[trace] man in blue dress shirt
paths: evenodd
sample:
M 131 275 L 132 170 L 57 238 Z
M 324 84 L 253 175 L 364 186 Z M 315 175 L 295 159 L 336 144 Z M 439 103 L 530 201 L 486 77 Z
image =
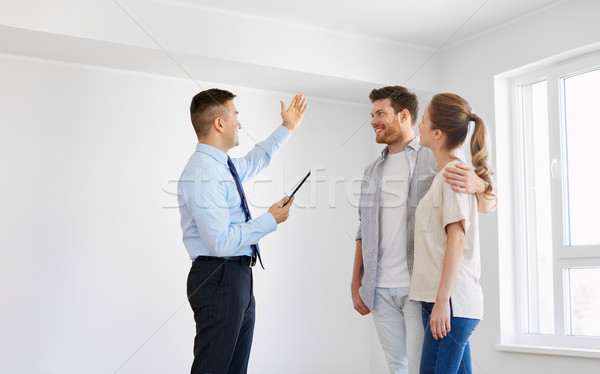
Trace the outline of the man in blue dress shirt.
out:
M 293 201 L 286 197 L 272 205 L 264 214 L 252 219 L 248 207 L 241 182 L 254 176 L 268 165 L 274 155 L 300 123 L 307 108 L 306 98 L 296 95 L 288 108 L 281 102 L 282 124 L 265 140 L 257 144 L 245 157 L 231 160 L 226 152 L 239 144 L 238 134 L 241 124 L 237 118 L 238 111 L 233 103 L 234 93 L 219 89 L 210 89 L 198 93 L 192 100 L 190 108 L 191 120 L 198 139 L 198 143 L 179 180 L 178 193 L 184 244 L 193 263 L 188 278 L 187 291 L 196 324 L 192 373 L 231 374 L 246 373 L 252 341 L 255 317 L 255 303 L 253 294 L 252 267 L 260 256 L 258 241 L 287 219 Z

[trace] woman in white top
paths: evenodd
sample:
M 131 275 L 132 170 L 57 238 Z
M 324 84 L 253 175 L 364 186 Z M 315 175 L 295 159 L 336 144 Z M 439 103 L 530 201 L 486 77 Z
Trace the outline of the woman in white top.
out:
M 420 202 L 416 210 L 415 227 L 415 259 L 409 299 L 422 302 L 423 320 L 425 331 L 420 370 L 421 374 L 438 373 L 471 373 L 470 350 L 468 340 L 483 315 L 483 296 L 480 284 L 480 256 L 478 230 L 477 201 L 475 195 L 455 192 L 449 184 L 443 182 L 444 168 L 461 162 L 457 156 L 457 151 L 467 138 L 470 123 L 475 123 L 471 144 L 472 163 L 475 168 L 475 173 L 488 184 L 483 198 L 495 199 L 488 162 L 489 151 L 486 126 L 481 118 L 471 112 L 469 104 L 460 96 L 446 93 L 435 95 L 427 107 L 420 125 L 420 144 L 431 149 L 437 161 L 438 170 L 430 189 Z

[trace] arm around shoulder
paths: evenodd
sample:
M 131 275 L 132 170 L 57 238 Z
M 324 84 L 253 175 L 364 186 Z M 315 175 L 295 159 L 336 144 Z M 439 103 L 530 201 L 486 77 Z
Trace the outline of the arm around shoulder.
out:
M 495 196 L 489 200 L 484 194 L 487 186 L 484 180 L 475 174 L 474 170 L 462 163 L 457 165 L 454 167 L 447 167 L 444 172 L 444 175 L 446 183 L 450 184 L 453 191 L 460 193 L 472 193 L 476 194 L 479 213 L 489 214 L 494 212 L 497 204 Z

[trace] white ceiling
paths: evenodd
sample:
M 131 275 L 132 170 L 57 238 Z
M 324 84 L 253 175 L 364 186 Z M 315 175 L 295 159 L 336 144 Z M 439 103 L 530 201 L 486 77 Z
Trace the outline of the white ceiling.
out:
M 440 83 L 439 59 L 432 59 L 440 49 L 516 21 L 525 26 L 530 15 L 572 0 L 369 0 L 304 0 L 300 1 L 267 0 L 88 0 L 79 3 L 68 0 L 0 0 L 0 53 L 194 79 L 201 81 L 226 83 L 285 92 L 292 87 L 307 94 L 356 102 L 364 102 L 363 93 L 375 86 L 396 82 L 426 92 L 436 92 Z M 547 27 L 558 25 L 563 12 L 554 10 L 570 8 L 550 9 L 553 19 L 542 26 Z M 288 41 L 296 48 L 283 48 L 279 48 Z
M 338 32 L 391 41 L 431 49 L 437 49 L 460 41 L 529 15 L 533 13 L 569 0 L 335 0 L 304 0 L 300 1 L 262 0 L 161 0 L 166 3 L 171 2 L 220 11 L 278 20 L 332 30 Z

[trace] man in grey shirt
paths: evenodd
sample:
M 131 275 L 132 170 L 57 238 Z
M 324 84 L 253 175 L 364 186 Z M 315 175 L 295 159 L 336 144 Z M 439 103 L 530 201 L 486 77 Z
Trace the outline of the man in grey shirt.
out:
M 419 145 L 419 138 L 413 134 L 418 112 L 418 101 L 415 94 L 400 86 L 389 86 L 373 90 L 369 97 L 373 104 L 371 112 L 372 118 L 371 124 L 376 135 L 376 142 L 387 146 L 376 160 L 365 168 L 359 206 L 359 216 L 360 222 L 356 238 L 356 249 L 351 286 L 351 291 L 354 307 L 362 316 L 372 312 L 375 324 L 391 373 L 395 374 L 418 373 L 423 335 L 420 305 L 408 299 L 410 280 L 414 258 L 414 216 L 416 207 L 429 188 L 437 171 L 436 161 L 430 150 Z M 467 165 L 461 164 L 446 170 L 445 178 L 456 192 L 477 193 L 479 210 L 485 213 L 494 211 L 494 202 L 481 197 L 486 185 Z

